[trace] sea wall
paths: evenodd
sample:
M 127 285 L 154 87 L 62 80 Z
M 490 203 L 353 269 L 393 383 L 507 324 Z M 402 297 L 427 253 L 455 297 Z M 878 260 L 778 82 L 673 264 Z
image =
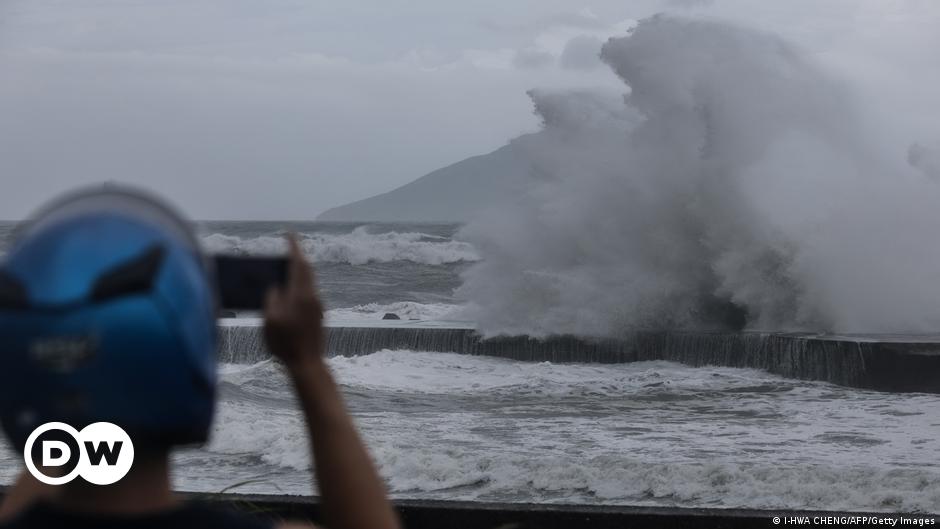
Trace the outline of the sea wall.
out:
M 903 524 L 902 517 L 911 525 L 911 520 L 923 520 L 922 524 L 936 524 L 938 516 L 931 514 L 915 514 L 774 510 L 749 510 L 712 508 L 704 509 L 673 507 L 603 506 L 551 504 L 497 503 L 421 500 L 398 500 L 392 502 L 404 525 L 410 529 L 434 528 L 463 529 L 571 529 L 578 528 L 603 529 L 658 529 L 663 528 L 686 529 L 708 528 L 735 529 L 748 529 L 796 524 L 851 524 L 847 517 L 854 517 L 853 522 L 861 525 L 892 521 L 896 524 Z M 189 494 L 189 498 L 230 505 L 234 507 L 280 520 L 322 521 L 319 497 L 266 496 L 230 494 L 215 495 Z
M 846 517 L 865 518 L 854 522 L 859 525 L 877 524 L 871 519 L 896 520 L 896 524 L 916 525 L 919 519 L 922 525 L 935 525 L 940 517 L 929 513 L 901 514 L 897 513 L 773 510 L 585 505 L 468 502 L 431 500 L 393 500 L 393 505 L 404 525 L 410 529 L 434 528 L 463 529 L 572 529 L 576 528 L 605 529 L 657 529 L 661 528 L 690 529 L 704 528 L 745 529 L 782 525 L 837 525 L 850 524 Z M 258 517 L 279 522 L 286 520 L 316 523 L 323 522 L 320 499 L 314 496 L 260 495 L 227 493 L 221 494 L 184 492 L 179 494 L 186 500 L 203 502 L 246 512 Z M 6 495 L 8 487 L 0 486 L 0 501 Z
M 617 363 L 650 360 L 670 360 L 693 366 L 711 365 L 756 368 L 792 378 L 826 381 L 846 386 L 891 391 L 910 391 L 940 393 L 940 342 L 914 338 L 858 336 L 828 337 L 796 334 L 644 331 L 631 333 L 621 339 L 587 339 L 570 336 L 561 336 L 539 339 L 523 336 L 500 337 L 484 339 L 472 329 L 427 327 L 330 327 L 328 331 L 328 349 L 331 355 L 363 355 L 386 349 L 402 349 L 492 356 L 525 361 Z M 262 328 L 256 325 L 227 325 L 219 326 L 219 359 L 225 362 L 248 364 L 270 357 L 264 346 Z

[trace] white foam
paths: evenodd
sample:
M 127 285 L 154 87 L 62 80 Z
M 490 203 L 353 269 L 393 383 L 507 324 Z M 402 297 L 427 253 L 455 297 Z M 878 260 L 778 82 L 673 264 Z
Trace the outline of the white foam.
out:
M 218 412 L 207 450 L 223 454 L 250 454 L 258 457 L 265 463 L 278 467 L 285 467 L 296 470 L 307 470 L 310 466 L 309 449 L 301 414 L 292 408 L 279 410 L 267 408 L 265 413 L 258 413 L 257 406 L 250 403 L 227 402 Z
M 496 358 L 449 353 L 382 350 L 370 355 L 330 358 L 331 366 L 340 380 L 349 386 L 400 392 L 437 393 L 446 395 L 502 392 L 517 395 L 570 396 L 583 395 L 587 390 L 592 397 L 636 395 L 661 386 L 686 390 L 704 390 L 754 384 L 758 381 L 776 383 L 778 378 L 756 370 L 711 369 L 693 370 L 679 364 L 661 361 L 633 363 L 625 370 L 602 364 L 554 364 L 550 362 L 532 363 Z
M 940 396 L 917 394 L 901 395 L 853 390 L 822 383 L 788 380 L 759 371 L 725 368 L 692 368 L 666 362 L 607 365 L 537 364 L 442 353 L 383 351 L 365 357 L 329 359 L 356 420 L 394 497 L 475 500 L 767 508 L 845 509 L 892 511 L 934 511 L 940 503 L 940 444 L 935 433 L 940 423 Z M 223 398 L 210 449 L 188 457 L 206 467 L 181 468 L 182 481 L 196 490 L 218 485 L 199 476 L 214 465 L 236 462 L 270 478 L 238 489 L 244 492 L 307 493 L 310 457 L 301 419 L 279 366 L 271 360 L 254 365 L 222 368 Z
M 356 265 L 378 262 L 408 261 L 420 264 L 439 265 L 479 260 L 479 255 L 471 244 L 424 233 L 404 232 L 371 233 L 364 227 L 359 227 L 348 233 L 341 234 L 319 233 L 302 234 L 301 243 L 309 257 L 318 262 L 345 263 Z M 214 253 L 231 253 L 249 255 L 263 255 L 282 254 L 287 250 L 283 237 L 273 236 L 262 236 L 246 238 L 218 233 L 202 236 L 202 242 L 207 251 Z
M 470 500 L 524 496 L 529 501 L 545 502 L 718 507 L 865 510 L 897 512 L 932 512 L 936 509 L 940 479 L 935 472 L 912 469 L 889 470 L 869 468 L 846 468 L 827 464 L 794 466 L 767 464 L 745 465 L 722 461 L 654 463 L 627 455 L 558 455 L 547 457 L 513 451 L 480 452 L 471 456 L 454 451 L 416 452 L 403 445 L 390 447 L 381 444 L 376 454 L 393 492 L 398 497 L 428 497 Z M 472 485 L 465 490 L 453 489 Z

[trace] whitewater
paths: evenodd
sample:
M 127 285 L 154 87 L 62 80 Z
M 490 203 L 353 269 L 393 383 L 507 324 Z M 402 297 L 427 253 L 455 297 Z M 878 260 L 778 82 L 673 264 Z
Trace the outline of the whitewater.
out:
M 354 417 L 394 498 L 583 504 L 866 510 L 890 512 L 935 512 L 940 504 L 940 465 L 937 461 L 940 395 L 896 395 L 850 389 L 823 383 L 788 380 L 758 371 L 715 367 L 693 368 L 663 361 L 615 365 L 527 363 L 438 352 L 383 351 L 362 357 L 334 357 L 329 360 Z M 219 409 L 208 446 L 178 451 L 174 458 L 174 484 L 179 491 L 313 494 L 309 453 L 302 418 L 281 367 L 270 360 L 251 365 L 222 365 Z M 0 480 L 9 484 L 22 466 L 5 443 L 0 448 Z
M 534 364 L 442 353 L 383 351 L 362 357 L 334 357 L 329 362 L 394 497 L 461 500 L 725 507 L 840 509 L 934 512 L 940 504 L 940 466 L 937 461 L 940 397 L 933 395 L 891 395 L 779 378 L 758 371 L 722 368 L 691 368 L 661 361 L 609 366 Z M 308 449 L 300 417 L 280 367 L 270 361 L 248 366 L 224 366 L 222 402 L 210 444 L 205 450 L 182 452 L 177 458 L 177 484 L 186 490 L 219 491 L 243 481 L 240 492 L 305 494 L 311 492 Z
M 370 233 L 366 226 L 361 226 L 348 233 L 338 234 L 323 233 L 301 234 L 300 242 L 310 259 L 318 263 L 342 263 L 357 265 L 379 262 L 407 261 L 419 264 L 435 265 L 477 261 L 480 257 L 469 243 L 450 240 L 444 237 L 418 232 L 404 232 Z M 283 236 L 264 235 L 244 239 L 238 236 L 213 233 L 202 238 L 203 245 L 207 252 L 240 255 L 282 255 L 286 250 Z

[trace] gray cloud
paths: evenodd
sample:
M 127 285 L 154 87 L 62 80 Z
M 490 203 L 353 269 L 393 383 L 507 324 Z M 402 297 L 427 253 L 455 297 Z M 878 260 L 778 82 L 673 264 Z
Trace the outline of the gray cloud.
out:
M 0 218 L 19 218 L 60 189 L 103 180 L 124 181 L 156 189 L 199 218 L 311 218 L 326 208 L 398 185 L 453 161 L 498 147 L 507 138 L 534 125 L 524 93 L 529 84 L 525 79 L 490 75 L 469 66 L 423 72 L 407 65 L 366 66 L 320 55 L 270 61 L 121 53 L 72 53 L 47 50 L 0 57 L 6 80 L 0 87 L 0 172 L 16 184 L 15 191 L 0 196 Z M 455 100 L 467 100 L 482 99 L 470 105 L 455 104 Z
M 907 155 L 907 160 L 910 165 L 917 169 L 930 178 L 940 181 L 940 149 L 928 147 L 918 143 L 916 143 L 910 146 Z
M 686 8 L 708 6 L 714 4 L 714 0 L 663 0 L 664 4 L 671 7 L 675 7 Z
M 534 69 L 546 67 L 554 64 L 556 60 L 555 56 L 548 52 L 542 50 L 532 49 L 525 49 L 517 52 L 514 58 L 513 63 L 515 67 L 523 69 Z
M 504 32 L 515 32 L 538 31 L 558 27 L 566 27 L 587 30 L 602 29 L 608 25 L 608 21 L 590 11 L 583 10 L 581 11 L 559 11 L 546 15 L 535 17 L 529 17 L 523 20 L 510 20 L 486 18 L 481 21 L 481 25 L 488 29 Z
M 558 13 L 542 18 L 541 22 L 545 27 L 562 26 L 589 30 L 598 29 L 603 29 L 609 25 L 608 22 L 602 19 L 590 11 L 582 11 L 578 12 L 564 12 Z
M 560 57 L 560 64 L 563 68 L 578 70 L 587 70 L 596 68 L 602 65 L 600 58 L 600 51 L 603 43 L 601 39 L 591 36 L 577 36 L 568 41 Z
M 617 81 L 606 68 L 586 69 L 593 61 L 585 34 L 604 40 L 625 19 L 644 17 L 663 8 L 662 0 L 596 0 L 587 13 L 567 0 L 486 0 L 460 4 L 423 0 L 394 5 L 377 0 L 348 3 L 312 3 L 305 0 L 169 0 L 154 2 L 147 0 L 5 0 L 0 5 L 0 172 L 8 185 L 0 197 L 0 218 L 19 218 L 55 191 L 91 181 L 124 180 L 151 187 L 179 202 L 194 216 L 202 218 L 308 218 L 331 206 L 387 190 L 441 166 L 498 147 L 509 138 L 536 127 L 525 92 L 531 88 L 613 87 Z M 940 3 L 891 4 L 878 0 L 791 1 L 772 5 L 748 0 L 722 0 L 709 8 L 714 15 L 778 31 L 863 85 L 885 135 L 902 157 L 911 141 L 940 137 L 935 112 L 940 78 L 936 65 Z M 487 31 L 477 21 L 496 12 L 505 31 Z

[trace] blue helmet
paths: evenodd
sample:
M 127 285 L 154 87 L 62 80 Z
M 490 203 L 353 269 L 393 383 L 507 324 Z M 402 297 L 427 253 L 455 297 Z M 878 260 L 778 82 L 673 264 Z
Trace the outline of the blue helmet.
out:
M 135 442 L 162 446 L 203 442 L 207 438 L 214 407 L 216 379 L 215 364 L 215 328 L 216 306 L 212 270 L 201 252 L 190 225 L 165 204 L 142 192 L 110 184 L 77 192 L 53 202 L 18 229 L 13 244 L 0 266 L 0 421 L 12 442 L 21 448 L 34 428 L 49 421 L 65 422 L 79 429 L 92 422 L 107 421 L 123 427 Z

